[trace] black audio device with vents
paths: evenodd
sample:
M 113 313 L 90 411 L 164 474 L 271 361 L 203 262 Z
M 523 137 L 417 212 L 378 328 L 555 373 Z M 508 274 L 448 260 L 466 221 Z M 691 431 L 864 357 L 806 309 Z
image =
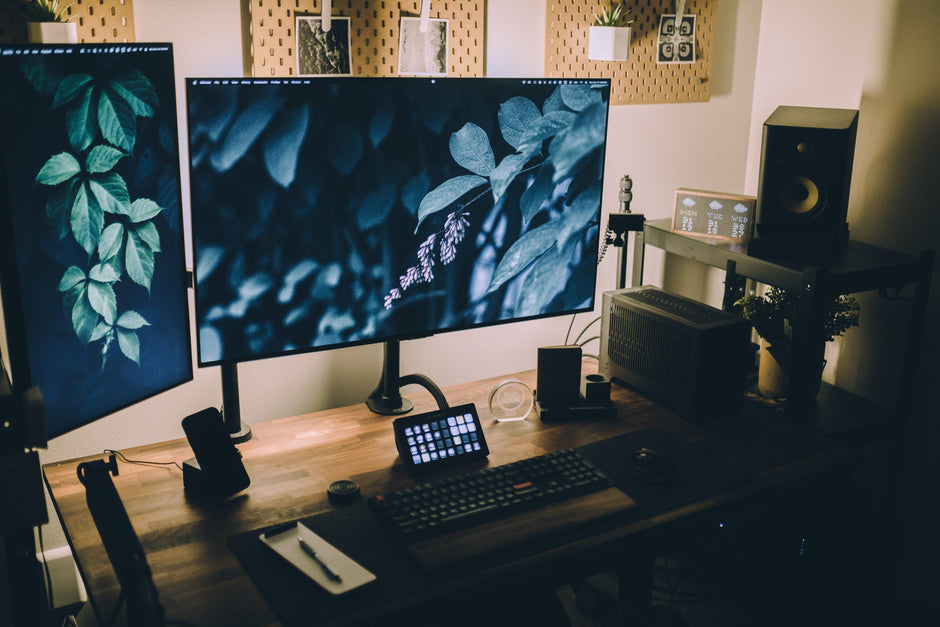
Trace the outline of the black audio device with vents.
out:
M 743 398 L 751 327 L 749 323 L 731 313 L 673 294 L 651 285 L 604 292 L 603 299 L 599 372 L 613 379 L 617 379 L 658 400 L 689 421 L 722 420 L 739 414 Z

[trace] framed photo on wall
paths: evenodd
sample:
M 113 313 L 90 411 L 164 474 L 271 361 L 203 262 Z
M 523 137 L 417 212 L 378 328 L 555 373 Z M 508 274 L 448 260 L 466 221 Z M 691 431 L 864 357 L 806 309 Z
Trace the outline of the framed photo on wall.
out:
M 352 75 L 350 28 L 350 17 L 332 17 L 329 31 L 323 31 L 322 17 L 298 16 L 295 24 L 296 42 L 297 74 L 301 76 Z
M 420 18 L 402 17 L 400 25 L 399 58 L 398 75 L 425 76 L 447 76 L 449 64 L 449 21 L 445 19 L 429 19 L 426 33 L 420 30 Z

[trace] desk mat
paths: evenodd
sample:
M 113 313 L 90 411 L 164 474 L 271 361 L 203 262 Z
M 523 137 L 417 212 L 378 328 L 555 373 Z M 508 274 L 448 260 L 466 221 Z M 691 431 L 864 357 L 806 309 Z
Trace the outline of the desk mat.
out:
M 228 544 L 246 572 L 280 620 L 288 626 L 326 622 L 368 619 L 370 607 L 381 607 L 386 611 L 405 607 L 419 600 L 441 596 L 454 590 L 447 584 L 552 547 L 563 541 L 588 537 L 684 506 L 747 483 L 752 479 L 751 474 L 718 455 L 682 441 L 676 436 L 658 428 L 640 430 L 584 446 L 577 449 L 608 474 L 614 484 L 637 502 L 637 508 L 614 520 L 603 520 L 549 539 L 537 540 L 493 556 L 485 556 L 432 573 L 424 572 L 404 546 L 394 540 L 372 514 L 364 500 L 303 519 L 305 525 L 377 576 L 376 582 L 341 597 L 333 598 L 318 588 L 258 540 L 264 528 L 229 537 Z M 659 486 L 642 483 L 634 477 L 628 453 L 642 447 L 655 448 L 672 456 L 678 464 L 681 477 L 672 484 Z

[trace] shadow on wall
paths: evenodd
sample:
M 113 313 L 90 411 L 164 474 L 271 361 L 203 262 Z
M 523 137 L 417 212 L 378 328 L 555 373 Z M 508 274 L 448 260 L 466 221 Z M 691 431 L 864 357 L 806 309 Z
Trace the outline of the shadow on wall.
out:
M 940 77 L 930 59 L 940 58 L 940 13 L 931 1 L 895 3 L 896 14 L 880 93 L 864 93 L 860 114 L 860 130 L 852 187 L 858 186 L 858 206 L 850 207 L 849 218 L 852 238 L 917 255 L 928 248 L 940 252 L 940 215 L 938 209 L 936 177 L 940 171 Z M 935 533 L 940 517 L 924 504 L 923 494 L 935 492 L 935 478 L 940 475 L 940 428 L 935 417 L 940 416 L 940 369 L 936 355 L 940 354 L 940 273 L 935 265 L 920 357 L 902 484 L 904 559 L 899 570 L 905 580 L 898 583 L 906 599 L 915 602 L 929 598 L 927 570 L 940 558 L 940 540 Z M 891 303 L 868 294 L 862 301 L 862 325 L 842 349 L 847 368 L 840 365 L 840 386 L 885 397 L 875 399 L 892 403 L 897 382 L 884 379 L 896 375 L 906 337 L 907 303 Z

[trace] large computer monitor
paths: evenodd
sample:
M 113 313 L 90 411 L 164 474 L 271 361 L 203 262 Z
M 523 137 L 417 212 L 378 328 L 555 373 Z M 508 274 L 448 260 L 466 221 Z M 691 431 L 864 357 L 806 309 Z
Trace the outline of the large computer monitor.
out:
M 170 44 L 0 45 L 0 279 L 13 388 L 22 392 L 37 385 L 45 402 L 46 432 L 51 438 L 193 378 L 182 224 L 173 52 Z
M 438 333 L 592 310 L 594 302 L 610 82 L 604 79 L 376 78 L 319 78 L 283 79 L 186 78 L 199 365 L 213 365 L 375 342 L 391 343 Z

